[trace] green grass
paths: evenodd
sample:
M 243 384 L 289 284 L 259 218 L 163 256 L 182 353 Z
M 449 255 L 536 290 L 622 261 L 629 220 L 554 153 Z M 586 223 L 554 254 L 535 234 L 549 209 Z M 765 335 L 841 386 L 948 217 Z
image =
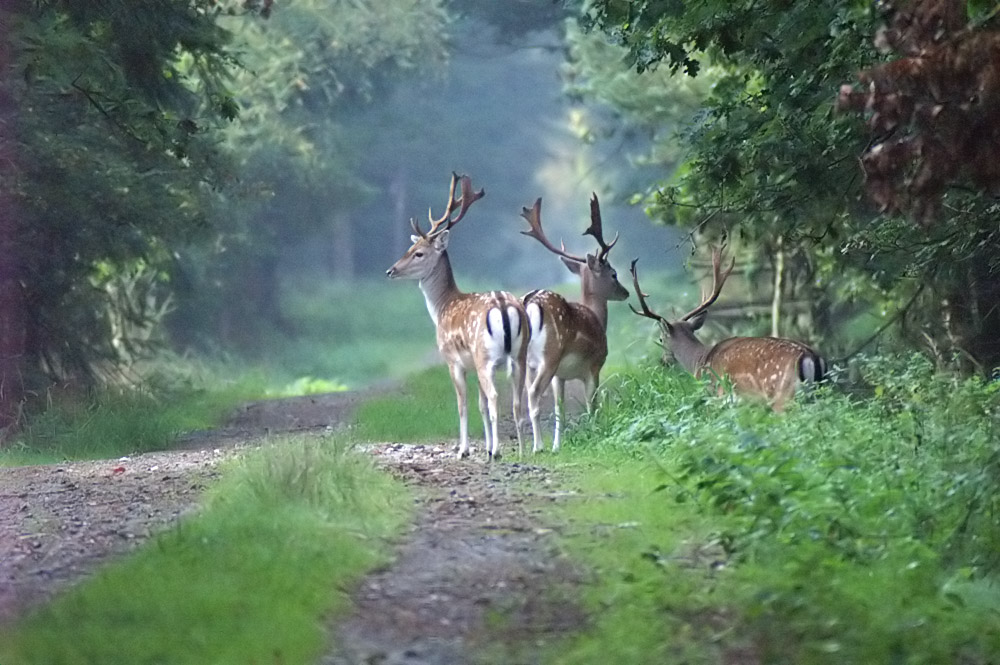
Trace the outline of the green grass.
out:
M 369 400 L 358 408 L 353 433 L 359 440 L 375 442 L 390 441 L 417 442 L 445 439 L 457 439 L 459 434 L 459 423 L 454 389 L 446 367 L 436 366 L 411 376 L 404 382 L 401 394 L 396 392 Z M 478 410 L 478 396 L 475 376 L 469 376 L 467 383 L 469 395 L 468 402 L 469 437 L 481 437 L 483 432 L 482 420 Z M 509 390 L 507 381 L 501 381 L 498 390 Z
M 385 539 L 395 534 L 408 516 L 408 492 L 339 439 L 278 439 L 232 465 L 209 495 L 202 511 L 119 563 L 110 566 L 20 623 L 0 640 L 0 661 L 6 665 L 99 663 L 103 665 L 157 663 L 184 664 L 315 663 L 328 641 L 322 624 L 347 605 L 345 590 L 366 570 L 385 561 Z
M 89 395 L 58 397 L 43 411 L 29 415 L 23 427 L 10 444 L 0 450 L 0 466 L 52 463 L 69 459 L 102 459 L 171 447 L 182 433 L 218 426 L 236 405 L 260 394 L 261 386 L 250 377 L 237 381 L 214 381 L 211 388 L 199 378 L 198 383 L 163 383 L 156 379 L 140 387 L 108 388 Z
M 926 361 L 867 360 L 858 370 L 868 379 L 871 397 L 861 401 L 828 389 L 798 401 L 782 415 L 754 403 L 729 404 L 688 376 L 651 366 L 617 376 L 598 412 L 570 432 L 560 461 L 574 462 L 574 479 L 591 499 L 568 502 L 560 515 L 573 525 L 566 543 L 570 553 L 593 567 L 596 576 L 585 597 L 595 625 L 552 653 L 552 663 L 602 663 L 612 651 L 618 663 L 675 662 L 710 663 L 741 659 L 740 653 L 766 663 L 992 663 L 1000 643 L 1000 384 L 934 375 Z

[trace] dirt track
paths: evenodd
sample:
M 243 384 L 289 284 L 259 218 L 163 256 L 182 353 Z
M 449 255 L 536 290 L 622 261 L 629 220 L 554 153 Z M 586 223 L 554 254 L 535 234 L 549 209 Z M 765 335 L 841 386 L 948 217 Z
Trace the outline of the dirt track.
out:
M 565 497 L 552 470 L 508 461 L 487 465 L 479 448 L 470 460 L 457 461 L 449 441 L 436 446 L 384 444 L 370 448 L 382 465 L 414 487 L 419 501 L 417 520 L 403 540 L 394 564 L 366 579 L 356 591 L 354 611 L 331 626 L 334 648 L 321 662 L 339 665 L 367 663 L 426 665 L 482 662 L 529 663 L 552 636 L 580 628 L 586 620 L 570 601 L 579 575 L 555 547 L 544 507 Z M 323 432 L 346 421 L 362 395 L 332 394 L 247 405 L 221 430 L 189 437 L 181 449 L 112 460 L 0 469 L 0 626 L 81 579 L 103 563 L 113 560 L 196 508 L 200 493 L 218 474 L 218 462 L 260 442 L 267 434 L 284 431 Z

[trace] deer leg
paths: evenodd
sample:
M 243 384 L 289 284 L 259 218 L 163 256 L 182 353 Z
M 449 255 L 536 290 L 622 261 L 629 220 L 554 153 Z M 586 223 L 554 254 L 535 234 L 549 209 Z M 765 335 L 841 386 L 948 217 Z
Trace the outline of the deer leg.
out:
M 533 445 L 532 452 L 537 453 L 543 449 L 543 444 L 539 419 L 543 393 L 552 382 L 555 375 L 555 368 L 551 368 L 544 364 L 537 370 L 529 387 L 528 398 L 528 405 L 533 434 Z
M 468 456 L 468 425 L 467 402 L 467 389 L 465 375 L 463 368 L 458 364 L 449 365 L 450 373 L 456 393 L 460 424 L 460 441 L 458 455 L 460 459 Z
M 511 372 L 512 394 L 512 408 L 518 445 L 518 452 L 519 458 L 523 458 L 523 448 L 522 427 L 524 416 L 522 402 L 525 390 L 525 381 L 526 365 L 512 358 L 510 368 Z
M 593 412 L 596 407 L 596 394 L 600 378 L 600 368 L 585 377 L 586 406 L 588 414 Z
M 555 427 L 552 447 L 552 451 L 555 452 L 559 450 L 564 407 L 565 381 L 557 376 L 554 376 L 551 381 L 554 403 L 554 413 Z
M 489 454 L 492 450 L 492 430 L 489 416 L 488 397 L 480 381 L 478 393 L 479 395 L 478 404 L 484 428 L 484 448 Z
M 483 413 L 484 428 L 490 428 L 486 438 L 488 443 L 487 448 L 488 457 L 491 461 L 500 458 L 498 442 L 498 413 L 497 400 L 498 396 L 495 384 L 496 365 L 491 364 L 478 370 L 478 376 L 480 388 L 480 408 L 486 407 L 486 412 Z

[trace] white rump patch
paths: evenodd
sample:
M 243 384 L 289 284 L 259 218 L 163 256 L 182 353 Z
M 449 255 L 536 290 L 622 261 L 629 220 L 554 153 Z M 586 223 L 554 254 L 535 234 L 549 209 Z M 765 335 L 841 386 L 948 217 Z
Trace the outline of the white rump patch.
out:
M 513 306 L 508 306 L 507 311 L 510 324 L 511 336 L 511 354 L 515 355 L 520 351 L 521 337 L 521 320 L 519 310 Z
M 548 327 L 542 327 L 543 320 L 541 308 L 537 303 L 533 302 L 528 304 L 526 308 L 529 324 L 530 338 L 529 338 L 527 363 L 529 367 L 536 368 L 541 366 L 543 358 Z
M 503 313 L 499 308 L 493 307 L 487 313 L 487 320 L 488 324 L 483 332 L 484 341 L 489 360 L 495 364 L 506 358 L 503 319 Z M 514 326 L 514 321 L 511 321 L 511 325 Z
M 805 382 L 815 382 L 822 375 L 823 367 L 818 367 L 812 355 L 807 354 L 802 356 L 800 363 L 800 375 Z

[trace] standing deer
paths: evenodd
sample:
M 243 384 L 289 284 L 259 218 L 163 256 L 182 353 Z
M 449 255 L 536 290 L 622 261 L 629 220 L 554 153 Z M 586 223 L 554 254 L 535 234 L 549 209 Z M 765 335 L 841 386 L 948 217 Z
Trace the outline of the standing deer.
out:
M 457 288 L 447 252 L 450 231 L 465 215 L 471 205 L 485 195 L 484 189 L 474 193 L 469 177 L 453 173 L 450 186 L 449 202 L 443 216 L 435 220 L 429 210 L 430 230 L 425 233 L 413 218 L 410 223 L 417 235 L 411 236 L 412 245 L 386 273 L 390 279 L 416 279 L 424 295 L 430 316 L 435 323 L 438 347 L 449 368 L 456 394 L 460 423 L 459 458 L 468 457 L 468 428 L 466 371 L 475 369 L 479 386 L 479 408 L 483 418 L 485 445 L 490 460 L 499 459 L 497 392 L 495 378 L 497 366 L 509 365 L 513 387 L 513 405 L 519 450 L 523 451 L 520 427 L 521 399 L 528 339 L 526 314 L 519 300 L 508 292 L 464 293 Z M 456 185 L 461 182 L 461 198 L 455 199 Z M 458 208 L 457 217 L 451 217 Z
M 559 450 L 565 381 L 578 378 L 585 383 L 588 410 L 593 408 L 593 400 L 607 355 L 607 321 L 609 300 L 621 301 L 628 298 L 628 291 L 618 282 L 617 273 L 608 261 L 608 255 L 618 238 L 608 244 L 604 242 L 599 202 L 595 193 L 591 201 L 591 224 L 583 235 L 592 235 L 599 245 L 599 252 L 581 257 L 567 253 L 565 247 L 558 249 L 550 243 L 543 232 L 541 220 L 541 198 L 537 199 L 532 209 L 523 208 L 521 215 L 529 222 L 530 230 L 521 233 L 539 241 L 545 248 L 559 256 L 569 270 L 580 277 L 582 294 L 581 303 L 570 302 L 560 295 L 546 290 L 534 290 L 522 298 L 528 317 L 530 332 L 527 361 L 528 406 L 533 432 L 533 453 L 543 448 L 538 420 L 542 394 L 550 384 L 553 390 L 555 426 L 552 450 Z
M 723 285 L 734 268 L 735 259 L 723 273 L 720 268 L 723 248 L 713 249 L 713 290 L 696 308 L 675 321 L 669 321 L 649 308 L 639 284 L 636 268 L 637 259 L 632 261 L 631 272 L 635 291 L 641 307 L 640 311 L 629 305 L 636 314 L 658 321 L 661 329 L 661 339 L 665 344 L 669 339 L 669 350 L 664 350 L 664 361 L 669 353 L 689 372 L 698 377 L 707 374 L 717 379 L 728 377 L 735 392 L 765 397 L 775 411 L 781 411 L 787 401 L 793 397 L 798 383 L 822 381 L 826 373 L 826 362 L 818 353 L 805 344 L 789 339 L 773 337 L 736 337 L 725 339 L 710 347 L 698 340 L 694 333 L 703 326 L 709 308 L 718 298 Z

